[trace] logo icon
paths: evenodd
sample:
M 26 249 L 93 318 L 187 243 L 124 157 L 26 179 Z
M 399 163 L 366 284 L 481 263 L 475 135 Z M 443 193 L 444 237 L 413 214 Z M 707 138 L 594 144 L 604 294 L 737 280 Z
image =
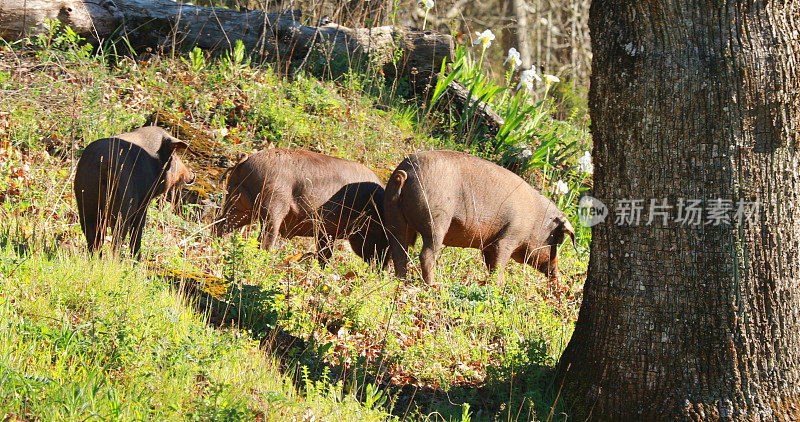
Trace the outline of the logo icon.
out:
M 596 198 L 586 195 L 579 200 L 578 217 L 580 223 L 586 227 L 592 227 L 600 223 L 604 222 L 608 214 L 608 209 L 605 204 Z

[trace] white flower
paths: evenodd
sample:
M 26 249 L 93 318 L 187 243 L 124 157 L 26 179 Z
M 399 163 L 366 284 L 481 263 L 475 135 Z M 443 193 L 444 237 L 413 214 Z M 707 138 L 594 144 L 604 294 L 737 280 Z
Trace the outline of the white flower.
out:
M 482 33 L 476 31 L 476 34 L 478 37 L 474 43 L 474 45 L 481 44 L 484 49 L 489 48 L 491 44 L 491 42 L 495 39 L 495 35 L 493 33 L 490 29 L 487 29 Z
M 565 194 L 569 191 L 569 187 L 567 183 L 562 180 L 558 180 L 555 184 L 555 188 L 554 190 L 557 195 L 561 195 Z
M 537 73 L 535 67 L 531 67 L 531 69 L 522 72 L 520 77 L 520 81 L 516 89 L 520 89 L 524 87 L 528 92 L 533 88 L 534 80 L 541 81 L 541 77 Z
M 427 11 L 433 8 L 434 6 L 434 1 L 432 0 L 419 0 L 418 3 L 419 7 L 424 9 Z
M 523 159 L 527 159 L 531 157 L 533 153 L 530 148 L 526 144 L 522 143 L 518 143 L 515 147 L 518 152 L 522 157 Z
M 506 63 L 510 62 L 513 70 L 515 68 L 522 64 L 521 59 L 520 53 L 513 47 L 509 49 L 507 58 L 502 65 L 506 65 Z
M 582 156 L 577 160 L 581 170 L 582 171 L 587 174 L 593 174 L 594 167 L 592 162 L 592 158 L 590 152 L 586 151 L 583 156 Z
M 557 77 L 557 76 L 547 74 L 543 76 L 545 77 L 544 78 L 546 82 L 547 83 L 556 83 L 560 82 L 560 78 Z

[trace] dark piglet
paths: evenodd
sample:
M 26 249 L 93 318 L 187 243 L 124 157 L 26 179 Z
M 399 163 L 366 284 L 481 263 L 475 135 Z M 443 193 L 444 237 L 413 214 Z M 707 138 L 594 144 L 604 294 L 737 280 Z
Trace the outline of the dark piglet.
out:
M 126 235 L 130 234 L 130 248 L 135 257 L 139 257 L 142 233 L 146 218 L 147 208 L 152 199 L 164 193 L 172 187 L 194 183 L 195 175 L 182 161 L 176 152 L 189 149 L 187 143 L 176 138 L 160 127 L 146 126 L 134 131 L 94 141 L 85 148 L 77 164 L 74 187 L 81 227 L 85 235 L 90 253 L 96 251 L 103 243 L 107 228 L 112 228 L 112 250 L 117 252 Z
M 270 250 L 275 246 L 279 236 L 289 239 L 295 236 L 310 236 L 316 239 L 319 263 L 323 267 L 332 255 L 333 239 L 348 239 L 353 251 L 367 262 L 375 261 L 382 267 L 389 245 L 382 223 L 384 186 L 375 173 L 362 164 L 309 151 L 286 149 L 268 149 L 243 158 L 229 171 L 226 187 L 227 193 L 220 217 L 212 231 L 212 235 L 219 236 L 256 221 L 261 223 L 260 241 L 263 249 Z
M 528 264 L 552 278 L 557 276 L 557 248 L 568 234 L 574 239 L 574 228 L 554 203 L 514 173 L 493 163 L 464 153 L 452 151 L 428 151 L 410 155 L 401 162 L 390 178 L 386 188 L 385 211 L 396 274 L 400 277 L 406 277 L 409 250 L 419 233 L 424 243 L 420 256 L 423 280 L 433 284 L 436 256 L 443 246 L 467 247 L 480 249 L 490 272 L 501 271 L 509 259 Z

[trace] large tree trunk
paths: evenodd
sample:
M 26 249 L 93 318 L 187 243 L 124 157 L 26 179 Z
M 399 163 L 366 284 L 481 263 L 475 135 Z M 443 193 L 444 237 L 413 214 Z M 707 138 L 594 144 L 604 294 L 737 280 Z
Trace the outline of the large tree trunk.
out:
M 590 101 L 595 162 L 594 195 L 610 207 L 609 221 L 594 228 L 588 277 L 576 329 L 560 363 L 560 374 L 566 374 L 564 389 L 577 405 L 579 418 L 644 420 L 661 419 L 794 420 L 800 417 L 800 145 L 800 42 L 797 25 L 800 20 L 800 1 L 732 2 L 670 0 L 637 2 L 594 1 L 590 13 L 593 55 Z M 733 201 L 732 224 L 681 225 L 675 221 L 645 225 L 651 197 L 675 206 L 680 198 L 702 199 L 704 224 L 716 198 Z M 643 219 L 639 226 L 614 224 L 624 199 L 644 199 Z M 738 201 L 762 201 L 756 221 L 736 223 L 734 216 Z

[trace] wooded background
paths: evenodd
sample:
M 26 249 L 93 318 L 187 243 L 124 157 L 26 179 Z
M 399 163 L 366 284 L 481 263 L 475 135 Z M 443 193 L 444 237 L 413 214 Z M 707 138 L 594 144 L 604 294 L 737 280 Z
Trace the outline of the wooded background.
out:
M 302 9 L 307 24 L 315 25 L 324 17 L 351 28 L 368 27 L 392 24 L 420 28 L 433 29 L 446 33 L 457 31 L 464 36 L 458 41 L 467 42 L 475 37 L 475 32 L 489 28 L 497 35 L 497 41 L 486 53 L 495 73 L 502 74 L 502 64 L 509 48 L 514 47 L 521 53 L 524 69 L 534 64 L 543 72 L 565 77 L 583 85 L 588 85 L 591 56 L 588 22 L 589 0 L 494 0 L 482 1 L 460 0 L 436 0 L 434 7 L 427 13 L 418 5 L 416 0 L 356 0 L 346 1 L 324 0 L 197 0 L 192 3 L 205 6 L 215 5 L 239 9 L 243 8 L 273 11 L 292 9 Z

